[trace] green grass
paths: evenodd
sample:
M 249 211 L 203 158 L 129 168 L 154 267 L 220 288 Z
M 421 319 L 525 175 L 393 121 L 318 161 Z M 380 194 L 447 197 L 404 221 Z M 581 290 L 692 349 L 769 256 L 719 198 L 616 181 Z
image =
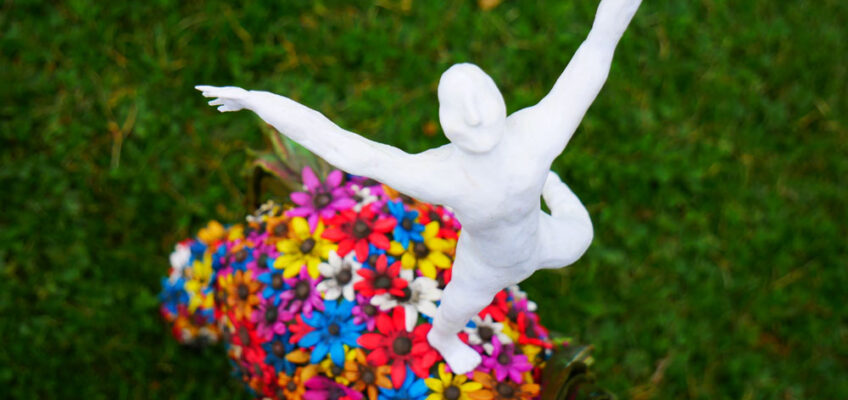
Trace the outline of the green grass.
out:
M 248 113 L 218 115 L 191 86 L 197 84 L 236 85 L 279 92 L 318 109 L 342 126 L 413 152 L 445 143 L 443 135 L 426 136 L 424 126 L 437 120 L 436 86 L 440 73 L 455 62 L 472 61 L 490 73 L 503 91 L 510 111 L 533 104 L 549 89 L 590 28 L 596 1 L 507 2 L 486 13 L 472 1 L 284 2 L 244 8 L 233 2 L 192 5 L 169 1 L 114 3 L 77 0 L 52 5 L 27 0 L 0 4 L 0 338 L 0 398 L 232 398 L 246 394 L 228 375 L 228 364 L 220 349 L 197 351 L 176 346 L 158 317 L 156 295 L 171 247 L 211 218 L 234 222 L 245 213 L 244 147 L 261 145 L 260 120 Z M 646 1 L 619 46 L 609 80 L 555 168 L 589 207 L 597 236 L 587 255 L 570 269 L 536 274 L 526 285 L 550 328 L 596 345 L 596 368 L 603 384 L 624 398 L 759 399 L 848 399 L 848 255 L 846 249 L 848 210 L 848 136 L 845 99 L 848 7 L 844 1 Z

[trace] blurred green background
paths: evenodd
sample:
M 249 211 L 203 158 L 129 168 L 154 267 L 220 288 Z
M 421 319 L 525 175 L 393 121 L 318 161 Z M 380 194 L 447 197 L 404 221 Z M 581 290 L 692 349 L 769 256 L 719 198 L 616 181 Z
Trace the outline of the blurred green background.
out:
M 547 92 L 591 27 L 597 1 L 505 1 L 488 10 L 474 1 L 290 1 L 244 6 L 231 2 L 110 2 L 79 0 L 63 2 L 7 1 L 0 5 L 0 332 L 0 398 L 242 398 L 247 395 L 232 378 L 222 349 L 195 350 L 178 347 L 158 317 L 156 295 L 174 242 L 193 234 L 206 220 L 237 221 L 245 214 L 244 148 L 262 146 L 261 120 L 247 112 L 220 115 L 191 87 L 196 84 L 234 85 L 282 93 L 317 109 L 344 127 L 413 152 L 446 143 L 438 127 L 436 87 L 440 73 L 455 62 L 474 62 L 490 73 L 505 95 L 510 112 L 535 103 Z M 603 385 L 627 399 L 848 399 L 848 255 L 846 249 L 848 210 L 848 131 L 846 127 L 846 48 L 848 5 L 845 1 L 645 1 L 618 48 L 608 82 L 568 147 L 553 166 L 589 207 L 597 237 L 585 257 L 569 269 L 535 274 L 526 285 L 550 328 L 596 346 L 596 368 Z

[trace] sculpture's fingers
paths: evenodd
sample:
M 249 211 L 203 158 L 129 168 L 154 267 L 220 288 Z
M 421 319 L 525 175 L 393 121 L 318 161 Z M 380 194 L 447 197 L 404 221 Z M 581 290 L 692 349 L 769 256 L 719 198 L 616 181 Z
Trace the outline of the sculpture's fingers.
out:
M 226 105 L 221 105 L 218 109 L 219 112 L 225 112 L 238 111 L 238 108 L 232 107 L 228 105 L 224 104 Z
M 206 85 L 197 85 L 193 88 L 202 92 L 208 92 L 217 89 L 217 87 Z
M 208 102 L 209 105 L 212 106 L 222 105 L 225 104 L 223 100 L 219 98 Z

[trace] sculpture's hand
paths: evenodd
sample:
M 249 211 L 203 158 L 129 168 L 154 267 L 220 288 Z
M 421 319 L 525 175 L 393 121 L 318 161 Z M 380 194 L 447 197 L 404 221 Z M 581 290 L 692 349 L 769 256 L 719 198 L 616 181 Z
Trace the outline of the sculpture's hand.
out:
M 208 103 L 210 106 L 219 106 L 218 111 L 223 112 L 238 111 L 247 108 L 247 100 L 251 93 L 239 87 L 228 86 L 226 87 L 220 87 L 199 85 L 194 88 L 201 91 L 203 96 L 209 98 L 215 98 Z
M 592 34 L 607 36 L 616 41 L 621 37 L 640 5 L 641 0 L 602 0 L 598 8 L 592 30 Z

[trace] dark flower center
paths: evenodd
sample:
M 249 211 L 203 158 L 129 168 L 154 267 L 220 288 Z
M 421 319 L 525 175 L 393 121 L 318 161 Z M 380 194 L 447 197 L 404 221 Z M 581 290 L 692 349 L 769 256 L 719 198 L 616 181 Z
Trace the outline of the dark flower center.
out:
M 364 199 L 359 193 L 357 193 L 352 196 L 353 200 L 357 203 L 361 203 Z
M 247 299 L 250 293 L 249 287 L 245 284 L 243 283 L 238 285 L 237 290 L 237 294 L 239 298 L 243 301 Z
M 395 296 L 396 299 L 400 302 L 405 302 L 409 300 L 412 296 L 412 292 L 410 288 L 406 287 L 402 289 L 403 293 L 403 296 Z
M 505 352 L 501 352 L 498 357 L 497 360 L 499 364 L 504 365 L 509 365 L 512 360 L 512 359 L 509 354 Z
M 441 218 L 438 213 L 432 210 L 430 210 L 428 214 L 430 221 L 441 221 Z
M 370 178 L 369 178 L 362 182 L 362 186 L 365 187 L 378 185 L 380 183 L 375 180 Z
M 404 218 L 401 223 L 401 227 L 405 230 L 408 231 L 412 230 L 413 226 L 413 222 L 412 220 L 408 218 Z
M 368 316 L 373 316 L 377 314 L 377 308 L 374 306 L 370 304 L 366 304 L 362 309 L 364 313 Z
M 410 353 L 412 349 L 412 340 L 404 336 L 396 338 L 393 342 L 393 349 L 394 353 L 401 356 L 406 355 Z
M 266 254 L 261 254 L 257 260 L 257 264 L 258 268 L 263 269 L 267 269 L 267 265 L 268 257 Z
M 328 332 L 331 334 L 329 335 L 337 336 L 340 332 L 340 326 L 336 323 L 331 323 L 328 327 Z
M 509 398 L 513 397 L 515 391 L 513 387 L 512 386 L 508 384 L 503 382 L 499 382 L 496 387 L 496 390 L 501 397 L 505 398 Z
M 271 304 L 270 308 L 266 309 L 265 315 L 264 315 L 266 323 L 270 324 L 276 321 L 278 317 L 278 311 L 276 307 L 272 305 Z
M 447 400 L 456 400 L 460 398 L 461 392 L 459 388 L 457 387 L 452 385 L 444 389 L 443 393 L 443 397 Z
M 403 202 L 404 203 L 410 205 L 414 204 L 415 200 L 411 197 L 407 195 L 403 194 L 400 194 L 400 197 Z
M 529 338 L 536 338 L 537 336 L 534 323 L 532 321 L 528 320 L 527 319 L 527 323 L 525 327 L 525 335 Z
M 333 364 L 330 369 L 330 371 L 333 376 L 337 376 L 341 374 L 343 371 L 343 369 L 337 365 Z
M 507 314 L 507 316 L 510 320 L 515 321 L 517 320 L 518 312 L 515 308 L 510 308 Z
M 392 285 L 392 278 L 384 274 L 382 274 L 377 276 L 374 280 L 374 287 L 377 289 L 387 289 L 391 287 Z
M 380 257 L 376 254 L 370 254 L 367 258 L 367 263 L 371 266 L 373 267 L 376 266 L 377 261 L 379 258 Z
M 327 399 L 330 400 L 337 400 L 342 398 L 346 396 L 346 394 L 342 388 L 338 386 L 334 385 L 333 385 L 327 388 Z
M 413 246 L 413 251 L 417 258 L 422 258 L 426 257 L 429 253 L 430 251 L 423 242 L 416 242 Z
M 286 385 L 286 389 L 290 392 L 295 392 L 297 388 L 297 386 L 293 381 L 289 381 Z
M 355 238 L 360 239 L 366 238 L 370 233 L 370 228 L 362 219 L 357 219 L 353 225 L 352 232 Z
M 349 283 L 352 279 L 352 273 L 350 269 L 346 268 L 344 268 L 337 274 L 335 278 L 338 283 L 343 286 Z
M 296 282 L 295 289 L 295 297 L 300 300 L 304 300 L 307 299 L 311 291 L 311 287 L 309 283 L 304 280 Z
M 487 326 L 482 326 L 478 328 L 478 334 L 481 339 L 486 342 L 490 342 L 492 338 L 494 335 L 494 331 L 491 327 Z
M 284 223 L 279 223 L 273 228 L 273 232 L 274 236 L 282 237 L 286 235 L 288 231 L 288 226 Z
M 329 194 L 325 193 L 319 193 L 313 197 L 313 204 L 316 209 L 322 209 L 331 204 L 332 198 Z
M 302 254 L 308 254 L 312 251 L 316 244 L 315 239 L 311 238 L 308 238 L 302 242 L 299 249 Z
M 283 289 L 282 288 L 284 283 L 281 274 L 273 274 L 271 277 L 271 285 L 272 289 L 277 290 Z
M 369 385 L 373 384 L 376 380 L 376 376 L 375 376 L 374 372 L 369 369 L 365 369 L 367 370 L 361 371 L 361 376 L 360 376 L 363 382 Z
M 243 346 L 248 346 L 250 343 L 250 337 L 249 332 L 247 328 L 243 326 L 240 326 L 238 332 L 239 338 Z
M 248 255 L 248 254 L 247 250 L 242 248 L 237 252 L 235 254 L 235 259 L 237 262 L 241 262 L 245 261 Z
M 276 357 L 281 358 L 285 357 L 285 347 L 283 343 L 279 341 L 274 341 L 276 342 L 273 342 L 271 347 L 273 353 Z

